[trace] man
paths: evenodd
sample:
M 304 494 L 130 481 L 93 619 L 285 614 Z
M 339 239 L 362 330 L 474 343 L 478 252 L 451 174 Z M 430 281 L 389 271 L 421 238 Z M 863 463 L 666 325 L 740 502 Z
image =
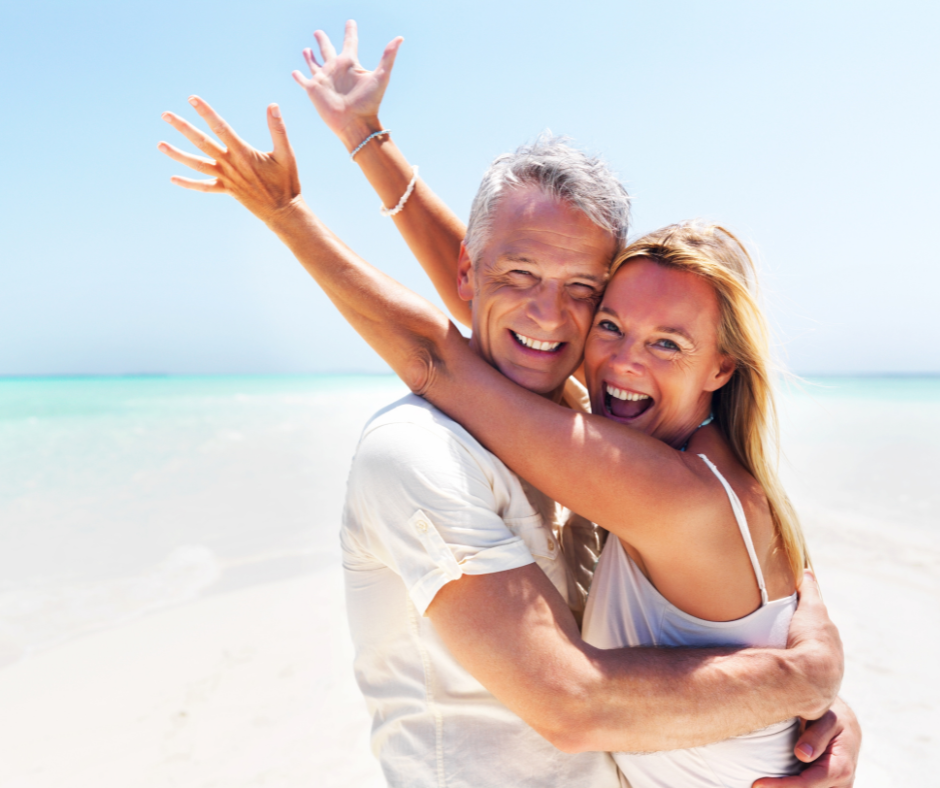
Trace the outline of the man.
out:
M 627 649 L 604 652 L 584 645 L 564 598 L 566 590 L 552 533 L 516 478 L 454 424 L 425 404 L 412 400 L 375 418 L 367 428 L 352 471 L 345 543 L 351 618 L 357 645 L 357 674 L 375 716 L 373 741 L 391 785 L 617 785 L 618 778 L 602 749 L 648 749 L 688 746 L 739 734 L 793 715 L 818 717 L 831 701 L 841 673 L 841 651 L 810 581 L 792 627 L 788 650 L 669 650 Z M 581 350 L 584 310 L 622 232 L 578 207 L 577 195 L 559 199 L 532 183 L 501 196 L 481 241 L 461 253 L 460 295 L 473 298 L 476 351 L 535 392 L 557 397 Z M 230 193 L 271 226 L 309 268 L 304 239 L 324 231 L 304 212 L 292 156 L 277 108 L 268 111 L 276 151 L 264 155 L 244 144 L 208 106 L 194 97 L 191 102 L 228 147 L 227 151 L 174 115 L 164 116 L 213 160 L 201 159 L 161 145 L 174 158 L 215 179 L 200 183 L 174 178 L 182 186 Z M 803 737 L 819 752 L 832 742 L 833 764 L 850 772 L 855 750 L 834 715 Z M 381 343 L 381 305 L 375 305 L 371 337 Z M 320 256 L 318 273 L 340 276 Z M 848 785 L 827 779 L 804 785 Z M 520 277 L 535 283 L 514 288 Z M 836 743 L 851 751 L 839 757 Z M 551 336 L 536 333 L 551 326 Z

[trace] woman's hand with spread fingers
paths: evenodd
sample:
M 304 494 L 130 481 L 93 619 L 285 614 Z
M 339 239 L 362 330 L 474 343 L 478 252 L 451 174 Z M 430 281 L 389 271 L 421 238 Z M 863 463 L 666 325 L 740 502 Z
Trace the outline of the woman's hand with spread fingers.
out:
M 273 143 L 273 151 L 267 154 L 257 150 L 242 140 L 226 122 L 201 98 L 194 96 L 188 100 L 222 144 L 174 113 L 165 112 L 162 117 L 200 150 L 206 157 L 189 154 L 165 142 L 159 143 L 158 149 L 174 160 L 210 178 L 203 180 L 174 176 L 170 182 L 187 189 L 230 194 L 261 220 L 267 222 L 295 204 L 300 198 L 300 185 L 295 159 L 278 106 L 272 103 L 267 110 L 268 124 Z
M 303 54 L 311 73 L 310 79 L 298 71 L 293 71 L 293 77 L 306 91 L 322 120 L 344 143 L 350 151 L 369 134 L 382 128 L 378 120 L 378 111 L 387 86 L 397 53 L 404 38 L 397 37 L 386 46 L 378 66 L 373 72 L 366 69 L 358 62 L 358 37 L 356 22 L 350 19 L 346 24 L 344 41 L 342 51 L 337 54 L 328 36 L 319 29 L 314 34 L 318 43 L 323 63 L 319 63 L 311 49 L 305 49 Z

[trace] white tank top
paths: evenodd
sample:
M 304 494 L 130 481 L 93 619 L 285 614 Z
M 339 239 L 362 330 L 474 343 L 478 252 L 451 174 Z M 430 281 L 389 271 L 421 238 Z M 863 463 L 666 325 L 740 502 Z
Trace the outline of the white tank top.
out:
M 741 503 L 732 488 L 706 456 L 699 454 L 726 490 L 760 589 L 762 605 L 752 613 L 735 621 L 715 622 L 688 615 L 663 597 L 627 554 L 618 538 L 610 535 L 599 560 L 584 614 L 583 639 L 589 643 L 603 649 L 633 646 L 700 647 L 716 646 L 779 647 L 786 646 L 789 625 L 797 604 L 797 594 L 770 602 Z M 749 788 L 758 777 L 794 775 L 802 767 L 792 752 L 799 734 L 796 718 L 747 735 L 696 748 L 649 753 L 613 753 L 615 760 L 633 788 Z

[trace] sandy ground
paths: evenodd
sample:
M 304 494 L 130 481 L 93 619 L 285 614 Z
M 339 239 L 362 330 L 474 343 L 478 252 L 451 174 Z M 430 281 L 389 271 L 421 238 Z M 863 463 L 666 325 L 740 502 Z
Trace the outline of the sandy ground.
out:
M 65 644 L 0 672 L 0 784 L 6 788 L 121 788 L 239 786 L 379 786 L 384 783 L 368 748 L 368 717 L 352 676 L 350 647 L 344 618 L 340 569 L 334 565 L 306 575 L 215 595 Z M 923 531 L 896 529 L 886 536 L 880 523 L 841 522 L 830 512 L 815 512 L 806 520 L 831 613 L 841 626 L 848 656 L 844 693 L 863 721 L 866 737 L 858 784 L 862 788 L 940 785 L 940 684 L 934 677 L 939 636 L 940 546 Z
M 0 672 L 0 784 L 6 788 L 60 787 L 141 788 L 172 786 L 364 786 L 385 785 L 368 745 L 369 718 L 351 673 L 351 652 L 342 605 L 341 572 L 332 567 L 313 574 L 213 596 L 68 643 Z

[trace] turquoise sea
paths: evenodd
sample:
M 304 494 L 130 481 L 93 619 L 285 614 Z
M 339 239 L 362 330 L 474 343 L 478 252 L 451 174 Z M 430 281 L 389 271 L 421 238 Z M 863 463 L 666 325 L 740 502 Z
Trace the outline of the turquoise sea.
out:
M 338 561 L 337 537 L 347 470 L 361 426 L 373 412 L 406 392 L 393 376 L 316 375 L 308 376 L 0 379 L 0 666 L 67 639 L 197 597 L 307 571 Z M 940 530 L 940 377 L 812 378 L 782 395 L 784 477 L 797 505 L 887 527 Z

